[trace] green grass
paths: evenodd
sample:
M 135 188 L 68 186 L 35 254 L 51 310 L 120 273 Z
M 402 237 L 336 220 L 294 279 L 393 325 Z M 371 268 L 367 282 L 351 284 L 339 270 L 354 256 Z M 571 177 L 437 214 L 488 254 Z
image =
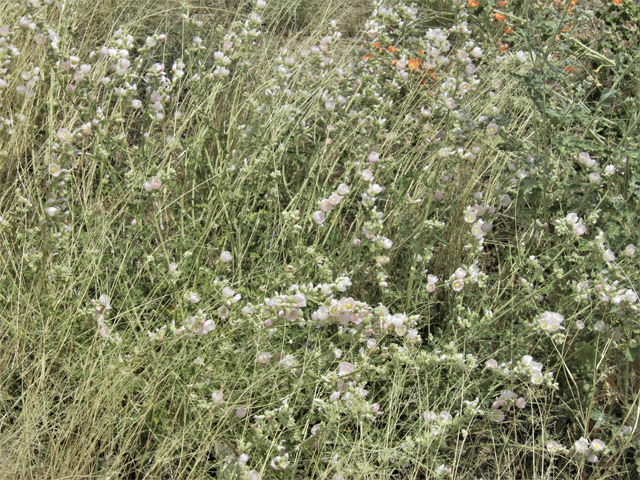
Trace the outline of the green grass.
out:
M 495 8 L 508 12 L 513 35 L 505 35 L 486 3 L 476 9 L 421 1 L 415 10 L 357 2 L 216 2 L 67 2 L 54 6 L 0 6 L 1 47 L 0 120 L 0 444 L 0 479 L 111 478 L 323 479 L 528 478 L 635 478 L 638 442 L 637 309 L 638 141 L 637 53 L 613 58 L 598 35 L 626 34 L 622 23 L 605 24 L 585 50 L 584 28 L 594 28 L 596 5 L 569 15 L 562 5 L 541 7 L 529 0 Z M 125 79 L 116 70 L 125 48 L 130 65 Z M 315 218 L 330 197 L 334 201 L 320 226 Z M 425 69 L 432 48 L 440 48 L 440 62 Z M 419 68 L 398 69 L 398 61 L 420 59 Z M 206 335 L 196 335 L 198 322 L 213 320 Z M 579 452 L 582 436 L 592 442 L 592 452 Z M 52 29 L 59 42 L 36 43 Z M 535 52 L 535 60 L 519 61 L 517 51 Z M 560 314 L 562 330 L 543 322 Z M 463 21 L 470 31 L 445 31 Z M 78 65 L 65 70 L 69 56 L 78 56 Z M 35 29 L 18 25 L 29 14 Z M 550 441 L 567 447 L 553 455 Z M 615 6 L 631 16 L 633 5 Z M 589 168 L 582 151 L 598 162 Z M 464 73 L 471 60 L 478 71 Z M 338 300 L 341 314 L 330 314 Z M 367 164 L 371 152 L 381 160 Z M 215 52 L 230 56 L 227 65 Z

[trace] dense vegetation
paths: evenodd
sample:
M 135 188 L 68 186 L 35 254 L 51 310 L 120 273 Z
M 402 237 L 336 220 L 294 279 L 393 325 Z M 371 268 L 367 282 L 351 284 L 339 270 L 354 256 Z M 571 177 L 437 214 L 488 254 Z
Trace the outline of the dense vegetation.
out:
M 0 6 L 0 407 L 0 477 L 15 478 L 421 479 L 426 478 L 637 478 L 640 365 L 638 289 L 640 97 L 639 10 L 632 0 L 585 4 L 581 1 L 495 0 L 364 4 L 314 0 L 152 2 L 56 0 L 22 0 Z

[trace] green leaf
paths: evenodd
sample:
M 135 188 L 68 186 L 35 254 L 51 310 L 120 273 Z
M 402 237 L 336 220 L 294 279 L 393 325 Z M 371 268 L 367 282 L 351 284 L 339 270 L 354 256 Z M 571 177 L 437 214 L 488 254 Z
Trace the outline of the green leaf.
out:
M 599 102 L 599 104 L 605 107 L 611 107 L 612 103 L 612 99 L 617 95 L 619 91 L 617 90 L 612 90 L 614 91 L 604 92 L 601 96 Z

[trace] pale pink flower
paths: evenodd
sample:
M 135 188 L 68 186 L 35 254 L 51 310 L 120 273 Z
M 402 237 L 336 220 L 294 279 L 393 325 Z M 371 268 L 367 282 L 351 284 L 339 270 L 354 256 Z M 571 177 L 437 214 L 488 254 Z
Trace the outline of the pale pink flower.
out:
M 220 259 L 221 261 L 226 263 L 231 261 L 233 257 L 229 251 L 223 251 L 220 256 Z
M 586 226 L 581 223 L 576 223 L 573 227 L 573 231 L 575 235 L 580 236 L 586 233 Z
M 217 405 L 221 405 L 224 403 L 223 396 L 224 396 L 223 391 L 219 390 L 217 390 L 212 393 L 212 399 L 213 403 Z
M 317 211 L 312 214 L 313 221 L 314 220 L 318 225 L 322 225 L 325 220 L 325 212 L 321 211 Z
M 522 397 L 521 397 L 516 400 L 516 407 L 518 407 L 520 409 L 524 409 L 526 405 L 526 402 L 524 398 Z
M 320 202 L 320 209 L 324 212 L 330 211 L 334 209 L 334 204 L 328 199 L 322 199 Z
M 67 142 L 71 140 L 71 134 L 68 130 L 64 128 L 60 128 L 57 133 L 57 138 L 64 142 Z
M 349 186 L 343 183 L 339 185 L 337 189 L 337 193 L 340 195 L 347 195 L 349 192 Z
M 331 195 L 330 195 L 328 199 L 331 204 L 335 206 L 336 205 L 338 205 L 343 197 L 335 193 Z
M 352 364 L 348 362 L 341 362 L 339 365 L 338 369 L 340 377 L 341 376 L 346 375 L 352 372 L 354 368 Z
M 582 437 L 577 441 L 575 443 L 575 449 L 577 453 L 583 454 L 587 453 L 589 446 L 590 441 L 583 437 Z
M 361 176 L 363 180 L 368 182 L 373 181 L 373 173 L 371 170 L 367 169 L 366 169 L 361 172 Z
M 248 472 L 247 475 L 248 480 L 261 480 L 261 475 L 256 470 L 252 470 Z M 261 0 L 258 0 L 258 5 L 261 1 L 266 4 L 267 3 Z
M 455 279 L 451 284 L 453 290 L 457 292 L 460 292 L 464 287 L 464 280 L 462 279 Z
M 269 363 L 272 356 L 270 353 L 266 352 L 262 352 L 257 355 L 257 361 L 262 364 L 266 364 Z
M 280 362 L 280 366 L 284 367 L 289 368 L 293 366 L 295 362 L 295 358 L 292 355 L 288 354 L 290 355 L 285 355 Z
M 494 409 L 490 414 L 489 416 L 490 420 L 491 420 L 497 423 L 500 423 L 505 420 L 505 416 L 502 410 Z
M 189 301 L 194 304 L 199 302 L 201 299 L 201 298 L 197 293 L 193 292 L 192 292 L 189 297 Z
M 52 163 L 48 165 L 48 170 L 50 174 L 54 177 L 58 177 L 60 175 L 61 171 L 61 170 L 60 166 L 54 163 Z
M 238 419 L 242 419 L 246 417 L 247 413 L 247 412 L 246 408 L 242 407 L 238 407 L 236 411 L 236 416 Z

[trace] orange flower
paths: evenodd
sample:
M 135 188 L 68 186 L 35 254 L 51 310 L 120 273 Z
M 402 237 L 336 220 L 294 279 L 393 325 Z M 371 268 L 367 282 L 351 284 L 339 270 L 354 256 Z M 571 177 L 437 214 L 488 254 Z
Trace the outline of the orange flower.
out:
M 418 59 L 409 59 L 407 64 L 407 68 L 408 68 L 411 70 L 415 70 L 419 68 L 422 63 L 422 60 Z
M 389 46 L 388 49 L 389 52 L 393 53 L 397 51 L 397 49 L 395 47 L 391 46 Z
M 397 59 L 393 59 L 391 63 L 394 67 L 395 66 L 398 60 Z
M 618 5 L 620 4 L 622 0 L 613 0 L 613 4 L 617 6 Z
M 478 7 L 479 5 L 479 1 L 477 0 L 468 0 L 468 3 L 469 7 L 474 8 Z
M 505 0 L 503 0 L 497 3 L 499 4 L 497 5 L 501 6 L 501 7 L 506 5 L 507 3 L 507 1 Z
M 570 73 L 574 71 L 574 67 L 569 67 L 571 66 L 567 67 L 566 66 L 565 70 Z
M 363 59 L 366 60 L 370 59 L 372 55 L 370 51 L 368 54 L 363 56 Z
M 508 44 L 504 44 L 500 49 L 502 51 L 504 51 L 509 48 L 509 45 Z
M 512 34 L 514 33 L 512 29 L 506 26 L 504 28 L 504 33 L 508 34 Z
M 499 21 L 504 21 L 506 18 L 507 17 L 503 14 L 498 13 L 494 13 L 494 17 Z
M 418 50 L 419 54 L 423 54 L 424 52 L 424 50 L 419 50 L 419 52 Z

